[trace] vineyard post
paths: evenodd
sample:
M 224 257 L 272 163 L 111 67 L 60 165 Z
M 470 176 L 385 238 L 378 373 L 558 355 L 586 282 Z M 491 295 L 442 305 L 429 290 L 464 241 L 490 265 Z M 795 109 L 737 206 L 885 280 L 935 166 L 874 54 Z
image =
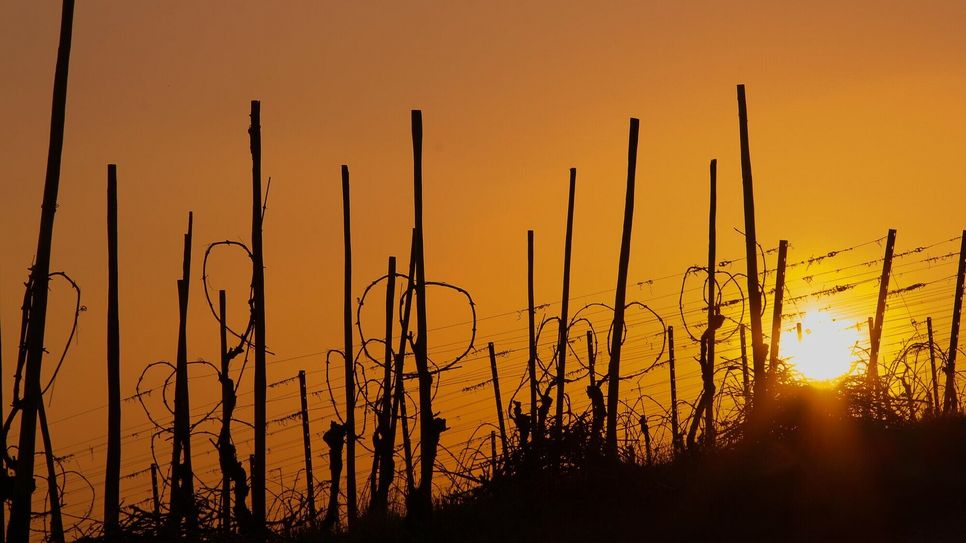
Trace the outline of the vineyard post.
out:
M 787 240 L 779 240 L 779 247 L 774 298 L 773 305 L 773 313 L 771 337 L 771 344 L 769 352 L 770 356 L 768 371 L 769 375 L 769 385 L 773 383 L 775 378 L 778 362 L 782 321 L 783 301 L 786 262 L 787 256 L 787 248 L 788 244 Z
M 393 479 L 395 470 L 392 453 L 394 447 L 398 419 L 402 419 L 403 444 L 404 452 L 406 483 L 406 496 L 411 495 L 413 490 L 413 471 L 411 447 L 409 436 L 408 421 L 406 417 L 404 377 L 403 366 L 408 337 L 411 312 L 416 256 L 415 233 L 412 238 L 402 323 L 399 339 L 399 347 L 394 360 L 395 388 L 393 397 L 392 418 L 389 431 L 387 448 L 389 455 L 383 457 L 380 472 L 379 503 L 388 505 L 388 492 Z
M 555 420 L 553 431 L 554 440 L 557 445 L 554 449 L 554 465 L 559 464 L 560 444 L 562 437 L 564 405 L 564 395 L 566 375 L 566 363 L 569 314 L 570 277 L 571 267 L 573 222 L 575 197 L 576 168 L 569 168 L 569 192 L 564 254 L 563 281 L 560 317 L 558 331 L 557 356 L 556 393 Z
M 344 237 L 344 339 L 345 375 L 345 404 L 346 414 L 345 418 L 346 434 L 345 452 L 346 456 L 346 474 L 347 525 L 351 528 L 356 518 L 357 512 L 355 466 L 355 386 L 352 321 L 352 294 L 351 279 L 352 265 L 351 250 L 349 170 L 347 165 L 341 165 Z
M 889 285 L 896 237 L 896 230 L 890 229 L 888 233 L 885 253 L 879 287 L 875 317 L 872 333 L 868 372 L 867 376 L 872 397 L 877 398 L 880 394 L 878 376 L 878 360 L 885 308 Z
M 394 256 L 390 256 L 388 261 L 384 344 L 385 350 L 384 371 L 382 387 L 381 405 L 377 411 L 378 415 L 378 422 L 376 430 L 377 445 L 374 449 L 372 466 L 370 510 L 384 510 L 381 489 L 382 481 L 388 479 L 381 472 L 392 468 L 393 445 L 389 437 L 393 414 L 392 408 L 393 404 L 392 384 L 393 370 L 392 330 L 393 332 L 396 267 L 396 260 Z
M 435 459 L 439 436 L 435 434 L 435 417 L 432 406 L 432 376 L 429 369 L 428 356 L 428 337 L 424 233 L 423 224 L 422 171 L 422 141 L 423 137 L 422 114 L 420 110 L 411 110 L 411 120 L 414 164 L 414 222 L 416 245 L 415 287 L 416 291 L 417 333 L 414 349 L 418 380 L 420 429 L 421 435 L 420 480 L 412 503 L 413 507 L 408 513 L 417 518 L 427 518 L 432 512 L 432 483 Z
M 938 414 L 940 407 L 936 364 L 935 347 L 933 336 L 932 318 L 927 316 L 927 332 L 928 336 L 930 361 L 931 378 L 933 407 L 933 416 Z
M 634 205 L 635 183 L 639 129 L 639 120 L 631 117 L 629 125 L 628 158 L 627 177 L 624 214 L 615 299 L 611 354 L 608 370 L 607 419 L 605 454 L 615 461 L 618 456 L 617 431 L 617 414 L 619 395 L 621 350 L 623 339 L 627 276 L 629 264 Z
M 672 443 L 675 456 L 679 455 L 683 447 L 679 428 L 678 407 L 676 383 L 675 361 L 674 326 L 668 326 L 667 332 L 668 338 L 669 368 L 670 390 L 670 400 Z
M 709 234 L 707 280 L 708 285 L 707 296 L 708 301 L 707 316 L 708 327 L 707 332 L 706 362 L 704 380 L 711 397 L 706 406 L 705 419 L 706 436 L 708 445 L 713 445 L 715 437 L 714 416 L 714 403 L 713 399 L 714 389 L 715 343 L 715 335 L 716 327 L 714 323 L 718 309 L 716 301 L 716 234 L 716 201 L 717 197 L 716 176 L 716 159 L 711 159 L 709 169 L 710 175 Z
M 176 361 L 175 398 L 173 438 L 171 471 L 170 522 L 173 526 L 178 526 L 185 517 L 190 514 L 193 504 L 193 480 L 191 463 L 190 418 L 190 403 L 188 387 L 188 368 L 186 338 L 189 294 L 193 218 L 193 214 L 189 211 L 187 232 L 184 236 L 183 269 L 182 279 L 178 280 L 179 308 L 179 323 Z
M 744 207 L 745 241 L 747 272 L 747 295 L 749 300 L 752 335 L 752 351 L 754 382 L 754 394 L 756 406 L 762 406 L 766 381 L 764 360 L 765 354 L 761 317 L 762 313 L 762 303 L 759 283 L 757 255 L 757 242 L 755 222 L 754 194 L 748 131 L 748 119 L 744 84 L 739 84 L 737 88 L 741 166 Z
M 120 495 L 121 429 L 121 405 L 120 382 L 118 286 L 117 180 L 116 165 L 108 164 L 107 210 L 108 266 L 107 348 L 108 406 L 108 441 L 106 459 L 104 503 L 104 532 L 109 537 L 115 534 L 119 527 Z
M 958 402 L 955 385 L 955 369 L 958 347 L 958 339 L 960 328 L 960 321 L 962 310 L 962 302 L 964 291 L 964 280 L 966 280 L 966 229 L 962 234 L 958 268 L 950 337 L 950 344 L 947 363 L 945 368 L 946 378 L 943 408 L 944 414 L 958 413 Z
M 52 238 L 59 186 L 67 92 L 68 74 L 74 7 L 74 0 L 63 0 L 62 13 L 52 99 L 49 144 L 37 250 L 34 264 L 31 269 L 29 284 L 30 294 L 30 316 L 26 339 L 27 358 L 24 385 L 24 392 L 18 448 L 18 459 L 13 489 L 7 539 L 14 542 L 27 541 L 30 536 L 32 494 L 34 487 L 34 469 L 37 416 L 42 403 L 41 374 L 44 344 Z
M 225 290 L 219 290 L 219 337 L 221 400 L 222 406 L 222 435 L 224 439 L 230 436 L 230 425 L 234 399 L 233 394 L 232 382 L 229 378 L 229 358 L 227 342 L 227 307 Z M 222 473 L 221 519 L 223 531 L 230 532 L 231 526 L 231 517 L 230 476 L 228 470 L 223 468 Z M 219 446 L 227 446 L 226 439 L 220 441 Z
M 300 399 L 300 412 L 303 436 L 304 462 L 306 477 L 306 487 L 309 518 L 310 525 L 314 525 L 316 520 L 316 509 L 314 489 L 314 472 L 312 466 L 312 461 L 311 438 L 308 413 L 307 394 L 305 370 L 299 370 L 298 375 Z
M 255 458 L 251 473 L 251 500 L 253 521 L 259 529 L 264 529 L 266 518 L 265 468 L 266 464 L 266 429 L 267 423 L 266 412 L 267 390 L 264 269 L 262 234 L 263 205 L 261 187 L 261 155 L 260 100 L 251 100 L 249 136 L 252 160 L 252 305 L 254 332 L 254 454 Z
M 488 350 L 491 368 L 494 393 L 496 404 L 498 421 L 503 455 L 506 456 L 508 451 L 506 430 L 504 418 L 503 407 L 499 385 L 499 378 L 496 361 L 496 357 L 493 342 L 488 342 Z
M 528 368 L 530 399 L 530 413 L 532 434 L 535 439 L 538 434 L 537 429 L 537 415 L 538 411 L 537 400 L 536 363 L 537 354 L 535 330 L 534 281 L 534 230 L 528 230 L 528 348 Z

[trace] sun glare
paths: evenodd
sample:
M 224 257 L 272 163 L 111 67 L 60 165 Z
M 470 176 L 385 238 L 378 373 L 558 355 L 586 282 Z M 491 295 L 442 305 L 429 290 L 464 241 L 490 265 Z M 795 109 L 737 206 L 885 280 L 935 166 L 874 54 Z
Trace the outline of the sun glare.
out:
M 859 331 L 846 323 L 834 320 L 828 313 L 820 311 L 808 311 L 801 320 L 802 332 L 800 338 L 796 330 L 784 332 L 781 339 L 780 352 L 781 358 L 787 361 L 793 370 L 810 380 L 820 382 L 831 382 L 847 374 L 856 358 L 854 354 L 856 344 L 860 339 Z

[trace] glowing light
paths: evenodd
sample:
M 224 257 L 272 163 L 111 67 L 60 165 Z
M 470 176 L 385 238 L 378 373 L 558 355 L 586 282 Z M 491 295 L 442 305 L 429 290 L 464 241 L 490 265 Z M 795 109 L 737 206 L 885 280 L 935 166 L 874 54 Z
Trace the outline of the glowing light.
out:
M 801 341 L 795 329 L 782 333 L 780 349 L 780 357 L 788 363 L 793 370 L 810 380 L 822 382 L 832 382 L 848 373 L 856 359 L 855 352 L 857 343 L 861 337 L 859 331 L 848 323 L 836 321 L 827 313 L 820 311 L 811 311 L 806 313 L 801 320 L 803 331 Z

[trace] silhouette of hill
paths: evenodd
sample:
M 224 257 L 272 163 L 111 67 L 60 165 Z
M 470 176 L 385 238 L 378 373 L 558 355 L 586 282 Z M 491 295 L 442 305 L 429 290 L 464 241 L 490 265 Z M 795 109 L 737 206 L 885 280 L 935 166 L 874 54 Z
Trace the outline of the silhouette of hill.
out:
M 966 419 L 950 418 L 895 424 L 849 415 L 844 402 L 834 392 L 805 387 L 788 394 L 760 434 L 750 433 L 729 446 L 653 467 L 599 464 L 562 475 L 547 472 L 513 475 L 484 486 L 477 494 L 442 505 L 429 524 L 415 528 L 401 519 L 363 523 L 350 535 L 327 536 L 326 540 L 353 542 L 384 541 L 537 541 L 572 542 L 607 541 L 819 541 L 956 541 L 956 529 L 966 517 L 966 475 L 960 463 L 966 452 Z M 306 534 L 304 541 L 318 540 Z

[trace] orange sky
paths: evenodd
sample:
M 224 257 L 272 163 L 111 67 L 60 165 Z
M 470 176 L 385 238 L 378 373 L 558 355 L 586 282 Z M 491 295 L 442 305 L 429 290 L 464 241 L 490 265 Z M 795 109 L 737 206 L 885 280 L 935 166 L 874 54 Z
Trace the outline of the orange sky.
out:
M 70 73 L 65 148 L 51 268 L 69 271 L 82 287 L 85 307 L 77 344 L 57 385 L 51 420 L 103 405 L 106 279 L 105 214 L 106 163 L 119 164 L 122 395 L 130 395 L 145 363 L 175 356 L 181 236 L 189 209 L 195 212 L 196 264 L 207 241 L 249 238 L 248 100 L 262 99 L 264 174 L 273 178 L 265 228 L 268 342 L 278 359 L 321 351 L 341 344 L 342 249 L 339 164 L 348 163 L 352 173 L 355 292 L 383 272 L 390 253 L 406 262 L 412 218 L 409 109 L 424 110 L 427 274 L 469 289 L 482 317 L 517 310 L 526 303 L 525 230 L 537 231 L 537 303 L 559 300 L 568 167 L 578 168 L 572 293 L 583 294 L 614 288 L 623 199 L 628 116 L 641 118 L 637 197 L 630 271 L 631 282 L 674 274 L 706 257 L 707 161 L 716 156 L 719 174 L 719 255 L 742 257 L 740 192 L 735 83 L 747 84 L 760 242 L 769 247 L 786 238 L 794 244 L 791 258 L 880 238 L 890 226 L 899 229 L 898 249 L 958 235 L 964 225 L 961 214 L 966 82 L 966 6 L 961 2 L 812 2 L 794 7 L 772 2 L 607 3 L 507 2 L 368 4 L 349 2 L 112 2 L 87 0 L 77 5 Z M 35 247 L 48 133 L 59 2 L 18 1 L 0 6 L 0 154 L 4 166 L 0 218 L 0 317 L 3 325 L 4 393 L 8 395 L 23 283 Z M 189 356 L 215 359 L 217 332 L 195 280 L 190 307 Z M 230 290 L 229 309 L 245 302 L 244 260 L 216 261 L 212 277 Z M 104 411 L 95 411 L 80 423 L 58 427 L 54 443 L 81 441 L 103 435 Z M 318 357 L 269 368 L 270 382 L 319 366 Z M 430 327 L 463 320 L 462 314 L 438 310 Z M 52 319 L 48 348 L 65 336 L 63 319 Z M 63 289 L 55 291 L 51 312 L 70 311 Z M 125 404 L 125 426 L 142 419 L 136 404 Z M 501 331 L 480 322 L 480 336 Z

